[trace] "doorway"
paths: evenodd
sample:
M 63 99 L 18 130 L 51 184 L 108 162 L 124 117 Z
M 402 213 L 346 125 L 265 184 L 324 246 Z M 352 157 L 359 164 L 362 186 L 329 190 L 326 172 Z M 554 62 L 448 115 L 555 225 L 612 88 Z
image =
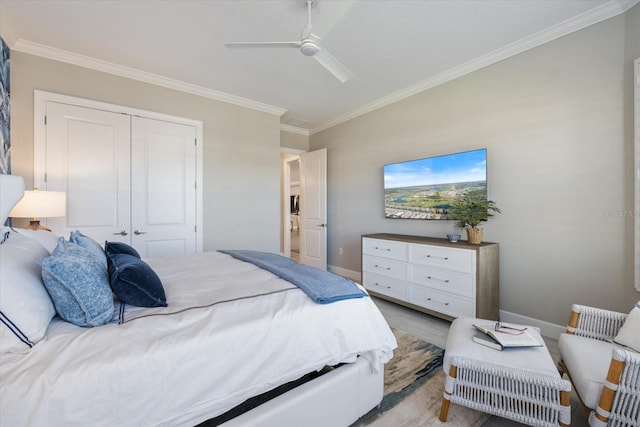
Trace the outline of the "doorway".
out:
M 282 191 L 282 221 L 282 234 L 281 243 L 283 255 L 298 261 L 300 260 L 300 176 L 300 157 L 298 153 L 281 152 L 283 184 Z
M 283 256 L 292 258 L 299 254 L 299 262 L 325 270 L 327 266 L 327 166 L 327 149 L 321 149 L 316 151 L 285 154 L 286 152 L 281 153 L 281 175 L 282 189 L 281 193 L 282 219 L 281 247 Z M 292 252 L 292 239 L 297 237 L 293 244 L 299 244 L 299 252 Z M 297 205 L 298 210 L 297 215 L 292 215 Z M 295 171 L 297 166 L 298 180 L 295 179 Z M 295 197 L 297 191 L 299 196 Z

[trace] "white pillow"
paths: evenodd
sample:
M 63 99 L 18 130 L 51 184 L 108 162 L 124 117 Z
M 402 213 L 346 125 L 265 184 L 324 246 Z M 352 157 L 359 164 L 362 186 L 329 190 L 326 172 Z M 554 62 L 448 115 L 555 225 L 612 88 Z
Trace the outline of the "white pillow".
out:
M 53 232 L 45 231 L 36 231 L 25 229 L 16 229 L 15 231 L 20 234 L 30 238 L 36 241 L 40 244 L 46 248 L 50 255 L 53 251 L 57 245 L 59 236 Z
M 8 237 L 0 246 L 0 352 L 26 352 L 38 342 L 44 338 L 48 325 L 55 314 L 55 309 L 42 281 L 41 268 L 37 263 L 38 259 L 49 255 L 48 251 L 36 241 L 10 230 Z
M 614 340 L 617 343 L 630 348 L 640 353 L 640 300 L 631 311 L 625 321 Z

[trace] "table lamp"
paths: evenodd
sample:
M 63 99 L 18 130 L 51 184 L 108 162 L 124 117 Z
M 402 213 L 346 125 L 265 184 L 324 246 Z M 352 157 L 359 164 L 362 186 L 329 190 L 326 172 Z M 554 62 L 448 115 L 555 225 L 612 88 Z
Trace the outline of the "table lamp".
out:
M 64 192 L 50 191 L 41 191 L 35 189 L 32 191 L 25 191 L 24 196 L 16 205 L 9 214 L 10 217 L 27 218 L 31 218 L 29 226 L 24 228 L 36 231 L 41 230 L 52 231 L 40 224 L 39 218 L 66 216 L 66 195 Z

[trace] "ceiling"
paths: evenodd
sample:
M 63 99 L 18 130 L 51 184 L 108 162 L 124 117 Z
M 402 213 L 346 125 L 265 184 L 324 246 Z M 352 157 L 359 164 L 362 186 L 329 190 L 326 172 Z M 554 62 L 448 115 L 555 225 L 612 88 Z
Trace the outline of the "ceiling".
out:
M 311 134 L 585 27 L 625 12 L 639 0 L 315 0 L 311 13 L 314 34 L 321 38 L 320 44 L 352 72 L 353 77 L 342 84 L 318 62 L 295 49 L 273 48 L 251 49 L 228 49 L 223 43 L 235 41 L 296 41 L 308 19 L 304 0 L 208 0 L 30 1 L 0 0 L 0 32 L 11 49 L 64 61 L 281 115 L 283 129 L 306 134 Z

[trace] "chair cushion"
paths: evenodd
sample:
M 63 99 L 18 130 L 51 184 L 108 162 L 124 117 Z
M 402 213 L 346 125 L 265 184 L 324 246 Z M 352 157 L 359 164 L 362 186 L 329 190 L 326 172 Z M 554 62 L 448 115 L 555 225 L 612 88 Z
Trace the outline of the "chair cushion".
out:
M 625 322 L 614 339 L 614 342 L 630 348 L 640 353 L 640 300 L 634 307 L 626 318 Z
M 559 348 L 560 356 L 568 370 L 576 390 L 586 406 L 592 409 L 596 408 L 599 402 L 604 380 L 606 379 L 612 355 L 613 349 L 622 347 L 612 343 L 564 333 L 559 338 Z
M 459 357 L 491 363 L 509 368 L 527 370 L 554 377 L 558 377 L 558 370 L 546 346 L 511 349 L 503 351 L 497 351 L 488 347 L 472 342 L 476 330 L 472 325 L 486 320 L 471 318 L 457 318 L 452 322 L 447 338 L 443 366 L 444 371 L 447 375 L 454 358 Z M 533 335 L 542 343 L 542 339 L 537 328 L 532 328 Z

